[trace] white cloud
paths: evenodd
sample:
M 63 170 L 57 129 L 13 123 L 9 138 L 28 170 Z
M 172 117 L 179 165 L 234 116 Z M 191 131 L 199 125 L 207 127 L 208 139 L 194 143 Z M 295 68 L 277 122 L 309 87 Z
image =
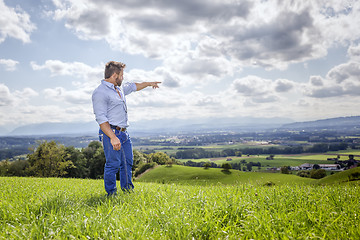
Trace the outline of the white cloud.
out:
M 323 78 L 320 76 L 311 76 L 310 79 L 310 84 L 314 86 L 323 86 Z
M 13 8 L 6 6 L 3 0 L 0 0 L 0 44 L 8 37 L 10 37 L 18 39 L 25 43 L 30 43 L 30 35 L 36 28 L 35 24 L 31 22 L 29 14 L 24 11 L 19 7 Z
M 15 99 L 10 92 L 9 88 L 5 85 L 1 83 L 0 84 L 0 107 L 10 105 L 15 101 Z
M 61 87 L 57 87 L 54 89 L 50 89 L 48 88 L 43 90 L 45 97 L 46 98 L 64 103 L 73 104 L 89 104 L 91 101 L 91 94 L 87 93 L 85 89 L 71 90 L 67 90 Z
M 15 94 L 16 98 L 23 99 L 27 100 L 33 97 L 39 96 L 38 92 L 37 92 L 34 90 L 30 88 L 25 88 L 21 91 L 18 90 L 14 92 L 14 96 Z
M 287 92 L 294 88 L 294 83 L 292 81 L 285 79 L 277 79 L 275 82 L 275 91 L 278 92 Z
M 185 50 L 198 49 L 199 54 L 189 58 L 185 53 L 181 56 L 187 60 L 182 67 L 183 71 L 202 73 L 204 69 L 202 66 L 210 64 L 210 74 L 217 75 L 221 73 L 215 68 L 211 68 L 211 64 L 218 62 L 217 58 L 230 59 L 239 65 L 252 65 L 255 60 L 258 66 L 284 69 L 290 64 L 324 56 L 327 50 L 323 44 L 324 40 L 323 34 L 334 34 L 328 24 L 341 25 L 334 20 L 324 17 L 322 10 L 326 2 L 317 3 L 299 2 L 295 4 L 288 4 L 281 1 L 243 1 L 239 2 L 233 1 L 157 1 L 153 2 L 145 1 L 122 1 L 120 5 L 117 1 L 100 1 L 83 0 L 75 1 L 59 0 L 55 2 L 58 9 L 52 13 L 56 20 L 65 19 L 67 27 L 73 29 L 78 36 L 83 39 L 104 39 L 115 49 L 134 54 L 142 54 L 148 57 L 159 58 L 170 62 L 172 58 L 178 58 L 179 51 L 184 50 L 184 46 L 192 46 Z M 353 14 L 339 14 L 347 19 L 353 19 Z M 343 39 L 334 39 L 339 42 Z M 96 17 L 99 13 L 102 17 Z
M 0 65 L 4 65 L 6 71 L 12 71 L 16 70 L 16 65 L 20 63 L 19 62 L 11 59 L 0 59 Z
M 33 97 L 38 96 L 37 92 L 30 88 L 25 88 L 22 90 L 16 90 L 15 92 L 11 92 L 8 87 L 4 84 L 0 83 L 0 107 L 8 106 L 15 107 L 16 107 L 25 103 L 30 99 Z
M 73 30 L 81 39 L 106 40 L 114 49 L 133 54 L 142 54 L 147 57 L 157 58 L 171 62 L 172 58 L 179 59 L 179 52 L 196 49 L 200 53 L 190 56 L 182 54 L 181 58 L 185 60 L 181 70 L 200 74 L 204 71 L 202 66 L 220 62 L 216 59 L 228 59 L 240 68 L 245 65 L 252 66 L 254 62 L 260 67 L 285 69 L 290 64 L 323 57 L 327 54 L 327 48 L 338 43 L 344 44 L 348 40 L 352 41 L 358 39 L 360 34 L 358 27 L 360 20 L 357 16 L 357 12 L 360 7 L 360 2 L 326 1 L 288 3 L 283 1 L 202 1 L 198 0 L 174 1 L 147 1 L 141 0 L 120 2 L 111 0 L 102 1 L 86 0 L 71 1 L 67 0 L 58 0 L 53 2 L 58 9 L 49 13 L 57 20 L 65 19 L 67 27 Z M 215 67 L 210 74 L 216 75 L 220 73 Z
M 360 44 L 358 45 L 351 45 L 348 49 L 348 54 L 349 58 L 353 61 L 357 61 L 360 62 Z
M 304 90 L 304 94 L 311 97 L 316 98 L 327 98 L 343 96 L 360 96 L 360 82 L 359 78 L 360 72 L 360 62 L 349 62 L 334 67 L 330 70 L 324 79 L 318 76 L 314 76 L 310 77 L 310 82 L 305 86 Z
M 78 78 L 80 78 L 84 80 L 97 80 L 102 78 L 103 72 L 103 67 L 92 67 L 80 62 L 64 62 L 57 60 L 47 60 L 43 65 L 39 65 L 32 61 L 30 64 L 33 70 L 41 70 L 48 69 L 51 73 L 51 77 L 58 76 L 74 76 Z

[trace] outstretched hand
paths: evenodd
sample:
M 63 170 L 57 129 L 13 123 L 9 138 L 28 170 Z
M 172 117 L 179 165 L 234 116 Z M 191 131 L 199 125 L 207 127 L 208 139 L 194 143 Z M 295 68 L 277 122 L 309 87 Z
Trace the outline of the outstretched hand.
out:
M 158 84 L 162 83 L 160 82 L 149 82 L 150 86 L 154 89 L 159 88 Z

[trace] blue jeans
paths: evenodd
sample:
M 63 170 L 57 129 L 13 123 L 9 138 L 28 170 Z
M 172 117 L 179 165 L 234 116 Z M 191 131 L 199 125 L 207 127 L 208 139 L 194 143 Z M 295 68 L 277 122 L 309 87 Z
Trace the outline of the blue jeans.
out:
M 106 161 L 104 171 L 104 180 L 105 188 L 106 192 L 110 195 L 115 194 L 117 190 L 116 185 L 116 175 L 120 170 L 120 186 L 123 191 L 128 191 L 134 188 L 132 181 L 132 175 L 133 157 L 132 144 L 131 140 L 127 131 L 124 132 L 113 129 L 116 136 L 120 139 L 121 145 L 121 149 L 117 151 L 113 149 L 113 147 L 108 136 L 102 132 L 101 128 L 99 131 L 100 137 L 102 139 Z

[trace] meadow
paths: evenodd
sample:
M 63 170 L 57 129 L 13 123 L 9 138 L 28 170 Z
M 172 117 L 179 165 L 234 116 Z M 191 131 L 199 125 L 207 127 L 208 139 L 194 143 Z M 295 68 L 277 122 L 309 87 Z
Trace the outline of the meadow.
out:
M 305 154 L 283 155 L 275 155 L 273 160 L 267 160 L 268 155 L 254 155 L 238 157 L 229 157 L 215 158 L 191 159 L 179 159 L 179 161 L 184 163 L 188 161 L 199 162 L 206 162 L 211 161 L 215 163 L 220 166 L 224 163 L 240 163 L 245 160 L 246 163 L 253 162 L 255 163 L 260 162 L 262 166 L 260 170 L 266 170 L 268 168 L 274 167 L 278 168 L 284 166 L 299 166 L 305 163 L 316 164 L 332 164 L 335 162 L 327 160 L 329 158 L 337 158 L 338 154 L 327 153 L 329 154 Z M 344 154 L 340 156 L 339 160 L 343 161 L 348 159 L 348 155 Z M 259 170 L 258 168 L 254 166 L 253 171 Z M 229 158 L 232 160 L 228 161 Z M 242 165 L 245 166 L 246 164 Z
M 45 178 L 28 178 L 6 177 L 0 178 L 0 215 L 1 223 L 0 239 L 356 239 L 360 239 L 359 216 L 360 209 L 359 204 L 360 194 L 358 181 L 351 183 L 330 180 L 333 184 L 317 185 L 318 181 L 285 174 L 246 173 L 236 174 L 234 169 L 231 174 L 225 174 L 219 169 L 207 169 L 176 166 L 170 167 L 162 166 L 148 172 L 135 182 L 135 191 L 131 193 L 120 193 L 114 197 L 105 197 L 102 180 Z M 170 181 L 175 172 L 178 172 L 177 179 Z M 270 181 L 275 182 L 271 187 L 265 184 Z

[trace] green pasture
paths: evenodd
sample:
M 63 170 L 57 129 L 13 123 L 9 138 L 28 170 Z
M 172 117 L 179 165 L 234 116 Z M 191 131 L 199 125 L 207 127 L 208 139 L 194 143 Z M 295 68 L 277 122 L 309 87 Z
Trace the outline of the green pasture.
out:
M 356 168 L 349 169 L 345 171 L 340 172 L 336 172 L 338 173 L 332 175 L 328 175 L 327 177 L 318 180 L 317 184 L 322 185 L 336 184 L 340 184 L 344 183 L 360 185 L 360 180 L 358 181 L 349 181 L 349 176 L 352 174 L 356 173 L 360 175 L 360 167 L 356 167 Z
M 316 180 L 308 178 L 304 178 L 289 174 L 253 172 L 244 172 L 236 170 L 230 170 L 230 173 L 223 172 L 221 168 L 212 168 L 206 169 L 198 167 L 188 167 L 184 166 L 174 165 L 172 167 L 164 166 L 160 166 L 142 175 L 137 181 L 140 182 L 152 182 L 165 183 L 205 185 L 222 184 L 234 184 L 232 185 L 245 184 L 262 185 L 271 182 L 277 185 L 292 184 L 311 184 L 316 182 Z
M 202 148 L 208 151 L 212 151 L 219 152 L 225 149 L 234 149 L 255 148 L 264 148 L 275 147 L 279 147 L 279 145 L 264 145 L 244 143 L 235 143 L 233 144 L 212 144 L 201 146 L 195 145 L 197 146 L 171 146 L 149 145 L 137 145 L 139 146 L 134 145 L 134 148 L 141 151 L 152 150 L 156 152 L 165 152 L 168 154 L 174 154 L 178 151 L 184 150 L 187 149 Z
M 358 185 L 334 185 L 316 186 L 297 182 L 272 186 L 265 186 L 256 183 L 255 177 L 251 184 L 242 182 L 238 184 L 188 185 L 136 182 L 134 193 L 120 193 L 114 197 L 106 197 L 103 188 L 103 180 L 74 179 L 1 177 L 0 182 L 0 239 L 146 239 L 342 239 L 360 239 L 359 216 L 360 209 L 359 204 L 360 193 Z M 246 178 L 253 178 L 245 174 Z M 288 177 L 282 180 L 289 181 Z
M 359 150 L 349 149 L 348 150 L 344 150 L 333 152 L 328 152 L 331 154 L 338 154 L 349 155 L 351 154 L 355 156 L 357 156 L 355 155 L 360 156 L 360 152 Z M 360 158 L 360 157 L 357 157 L 359 158 Z M 356 160 L 356 157 L 355 158 Z
M 299 166 L 305 163 L 318 164 L 331 164 L 335 162 L 327 160 L 329 158 L 336 158 L 339 154 L 313 154 L 311 155 L 299 154 L 297 155 L 275 155 L 273 160 L 269 160 L 265 159 L 270 155 L 253 155 L 240 157 L 227 157 L 212 159 L 207 158 L 201 159 L 181 159 L 178 161 L 183 162 L 191 161 L 196 162 L 204 162 L 211 161 L 215 163 L 220 166 L 224 163 L 239 163 L 244 160 L 248 163 L 253 162 L 255 163 L 260 162 L 263 170 L 270 167 L 295 166 Z M 344 161 L 348 159 L 348 155 L 344 156 L 340 156 L 340 160 Z M 257 170 L 257 167 L 253 167 L 253 170 Z M 231 162 L 226 160 L 231 158 Z M 242 164 L 245 166 L 247 164 Z

